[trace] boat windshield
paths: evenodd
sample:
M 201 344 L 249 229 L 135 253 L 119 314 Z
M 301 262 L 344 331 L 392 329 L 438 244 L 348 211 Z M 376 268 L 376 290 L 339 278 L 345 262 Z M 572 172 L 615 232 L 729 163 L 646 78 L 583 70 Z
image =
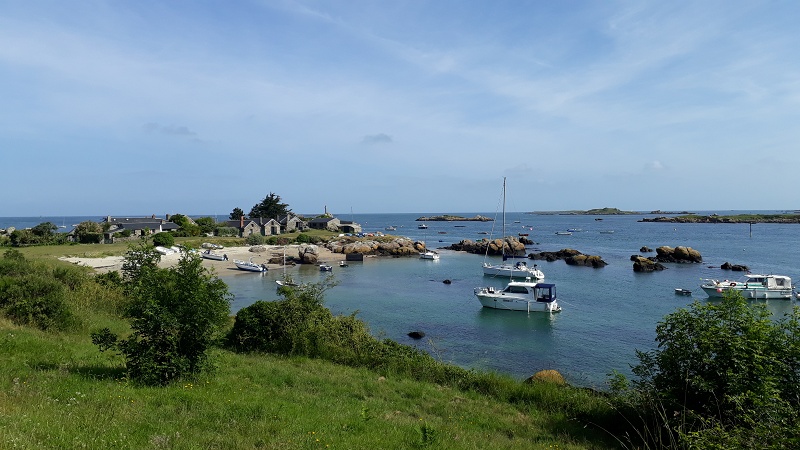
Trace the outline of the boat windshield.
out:
M 528 289 L 524 286 L 512 285 L 508 285 L 504 291 L 504 292 L 511 293 L 523 294 L 527 294 L 529 293 Z

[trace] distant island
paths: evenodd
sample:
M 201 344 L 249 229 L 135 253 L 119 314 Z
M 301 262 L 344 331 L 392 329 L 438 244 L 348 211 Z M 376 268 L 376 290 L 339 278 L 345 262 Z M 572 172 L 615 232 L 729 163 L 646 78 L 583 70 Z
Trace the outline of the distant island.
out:
M 477 221 L 482 222 L 493 221 L 494 219 L 487 217 L 479 215 L 469 218 L 460 216 L 448 215 L 440 215 L 438 216 L 426 216 L 420 217 L 415 221 Z
M 685 211 L 678 212 L 674 211 L 668 211 L 654 210 L 656 211 L 652 211 L 648 214 L 653 214 L 653 215 L 657 214 L 672 215 L 689 215 L 696 214 L 696 213 Z
M 631 211 L 623 211 L 617 208 L 607 208 L 600 208 L 585 210 L 550 211 L 540 211 L 530 212 L 526 214 L 549 215 L 634 215 L 641 214 L 641 212 Z
M 800 223 L 800 215 L 796 214 L 745 214 L 721 216 L 721 215 L 712 214 L 707 216 L 689 215 L 684 215 L 673 217 L 667 217 L 663 216 L 652 218 L 643 218 L 638 222 L 654 222 L 677 223 Z

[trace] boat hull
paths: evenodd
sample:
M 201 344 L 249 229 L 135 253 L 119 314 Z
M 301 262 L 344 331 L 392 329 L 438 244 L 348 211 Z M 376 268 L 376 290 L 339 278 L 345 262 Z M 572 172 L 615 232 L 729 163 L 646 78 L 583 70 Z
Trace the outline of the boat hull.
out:
M 237 268 L 241 270 L 253 272 L 266 272 L 267 268 L 257 264 L 241 261 L 234 261 Z
M 560 312 L 561 308 L 556 301 L 548 302 L 539 302 L 527 299 L 510 297 L 505 295 L 485 293 L 483 294 L 477 293 L 476 295 L 483 307 L 488 308 L 515 311 L 538 312 L 546 312 L 551 313 L 556 312 Z
M 779 289 L 768 289 L 761 287 L 752 287 L 737 284 L 736 286 L 701 285 L 701 287 L 710 298 L 722 298 L 727 291 L 738 291 L 744 298 L 751 299 L 792 299 L 792 292 L 791 288 Z
M 525 268 L 523 269 L 513 265 L 504 264 L 498 265 L 484 264 L 483 269 L 484 275 L 523 279 L 529 278 L 533 281 L 540 281 L 544 279 L 544 275 L 540 270 L 532 268 Z

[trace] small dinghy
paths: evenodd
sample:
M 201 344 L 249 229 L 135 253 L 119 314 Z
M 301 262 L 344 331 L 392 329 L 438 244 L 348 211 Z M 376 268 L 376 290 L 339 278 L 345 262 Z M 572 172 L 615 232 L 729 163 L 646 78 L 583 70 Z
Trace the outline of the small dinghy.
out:
M 678 295 L 690 296 L 692 293 L 692 291 L 688 289 L 678 288 L 675 289 L 675 294 Z

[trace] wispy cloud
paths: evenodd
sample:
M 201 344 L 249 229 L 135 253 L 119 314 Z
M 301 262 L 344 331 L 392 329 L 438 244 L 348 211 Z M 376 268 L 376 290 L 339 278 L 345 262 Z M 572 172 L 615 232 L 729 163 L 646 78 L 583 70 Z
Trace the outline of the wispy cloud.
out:
M 196 138 L 198 134 L 185 126 L 161 125 L 151 122 L 143 125 L 143 129 L 147 132 L 156 133 L 173 136 Z
M 362 144 L 370 145 L 381 144 L 389 144 L 393 142 L 392 137 L 388 135 L 383 133 L 372 135 L 368 135 L 364 136 L 362 140 Z

